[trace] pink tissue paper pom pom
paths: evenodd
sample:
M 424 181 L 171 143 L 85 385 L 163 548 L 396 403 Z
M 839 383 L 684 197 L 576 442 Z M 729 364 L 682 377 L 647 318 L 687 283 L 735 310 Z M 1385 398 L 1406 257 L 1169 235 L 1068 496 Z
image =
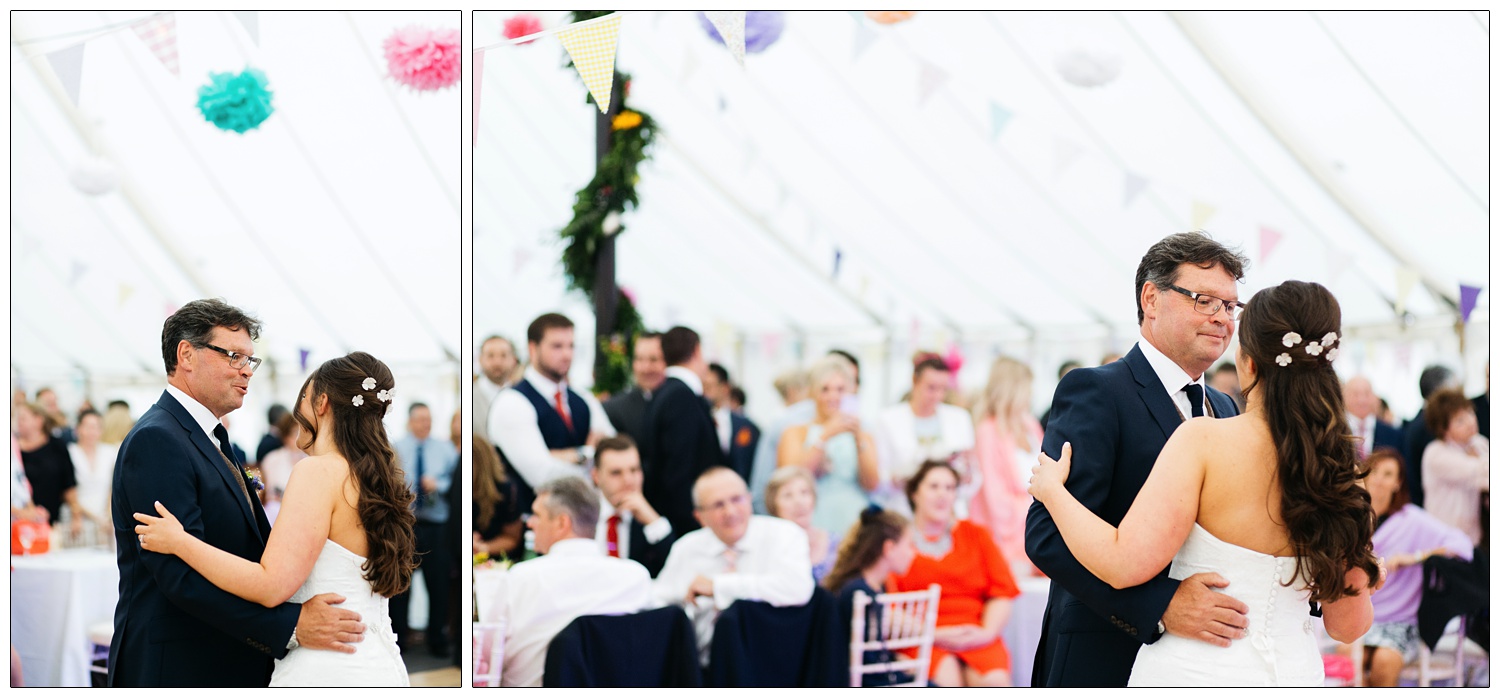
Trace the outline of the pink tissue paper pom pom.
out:
M 460 30 L 451 28 L 432 30 L 413 25 L 395 30 L 383 43 L 391 77 L 403 84 L 421 91 L 432 91 L 455 85 L 461 77 Z
M 541 20 L 537 15 L 530 13 L 521 13 L 505 19 L 502 23 L 502 32 L 505 38 L 512 40 L 541 32 L 544 28 Z M 520 43 L 525 44 L 533 43 L 535 39 Z

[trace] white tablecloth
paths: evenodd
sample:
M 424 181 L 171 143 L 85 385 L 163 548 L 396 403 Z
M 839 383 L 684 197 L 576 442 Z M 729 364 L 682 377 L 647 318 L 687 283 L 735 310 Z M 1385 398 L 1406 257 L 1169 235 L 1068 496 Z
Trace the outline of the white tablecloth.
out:
M 1014 686 L 1030 686 L 1035 655 L 1041 636 L 1042 621 L 1050 588 L 1050 579 L 1034 577 L 1020 577 L 1017 581 L 1022 593 L 1014 599 L 1011 615 L 1003 633 L 1003 637 L 1011 657 L 1012 680 Z
M 24 680 L 28 686 L 85 687 L 90 685 L 90 646 L 86 629 L 96 622 L 112 619 L 118 597 L 118 571 L 114 552 L 101 549 L 67 549 L 34 556 L 13 556 L 11 578 L 11 642 L 21 659 Z
M 498 566 L 491 566 L 473 569 L 474 583 L 475 608 L 478 622 L 492 622 L 499 619 L 499 607 L 505 588 L 508 570 Z

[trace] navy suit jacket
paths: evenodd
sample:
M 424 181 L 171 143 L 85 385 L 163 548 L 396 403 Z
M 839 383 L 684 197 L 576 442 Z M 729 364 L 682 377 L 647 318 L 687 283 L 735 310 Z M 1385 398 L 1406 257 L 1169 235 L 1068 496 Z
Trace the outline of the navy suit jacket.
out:
M 708 403 L 677 378 L 669 377 L 654 394 L 647 410 L 640 450 L 644 470 L 643 495 L 656 511 L 671 521 L 674 532 L 680 536 L 701 527 L 692 512 L 691 488 L 698 476 L 711 466 L 724 464 L 724 455 L 720 447 Z
M 649 543 L 644 532 L 644 526 L 637 520 L 632 518 L 631 524 L 629 528 L 630 550 L 629 558 L 639 563 L 646 568 L 651 578 L 656 578 L 663 568 L 667 557 L 678 536 L 675 530 L 654 544 Z
M 1400 451 L 1404 446 L 1401 429 L 1377 419 L 1374 426 L 1372 450 L 1376 448 L 1387 447 Z
M 1183 420 L 1169 395 L 1137 345 L 1122 360 L 1099 367 L 1071 371 L 1058 383 L 1042 450 L 1057 459 L 1064 441 L 1074 444 L 1067 489 L 1086 507 L 1116 527 L 1129 509 L 1170 435 Z M 1033 686 L 1125 686 L 1140 644 L 1157 640 L 1156 627 L 1180 583 L 1168 577 L 1166 569 L 1144 585 L 1118 591 L 1089 572 L 1072 556 L 1046 508 L 1034 500 L 1027 516 L 1026 549 L 1028 556 L 1052 581 L 1032 678 Z M 1214 414 L 1222 418 L 1239 414 L 1231 397 L 1210 388 L 1206 392 Z
M 726 455 L 728 466 L 735 470 L 748 484 L 751 480 L 751 472 L 755 454 L 760 438 L 760 429 L 741 413 L 730 411 L 731 422 L 729 451 Z
M 219 549 L 258 562 L 271 528 L 258 501 L 247 501 L 217 446 L 173 396 L 166 392 L 141 418 L 121 444 L 113 478 L 112 507 L 120 581 L 109 660 L 109 684 L 115 686 L 267 686 L 273 666 L 272 658 L 283 658 L 300 613 L 300 604 L 285 603 L 270 609 L 219 590 L 177 557 L 141 550 L 134 531 L 136 511 L 156 515 L 153 502 L 160 501 L 180 521 L 186 531 Z

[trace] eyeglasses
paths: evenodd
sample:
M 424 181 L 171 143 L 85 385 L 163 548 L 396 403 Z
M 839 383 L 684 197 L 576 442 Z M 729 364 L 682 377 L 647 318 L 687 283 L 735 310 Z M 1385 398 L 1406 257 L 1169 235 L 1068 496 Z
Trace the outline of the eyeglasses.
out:
M 1196 311 L 1203 315 L 1212 316 L 1218 313 L 1223 308 L 1231 321 L 1237 320 L 1245 305 L 1237 301 L 1228 301 L 1215 297 L 1195 292 L 1170 284 L 1165 284 L 1165 288 L 1181 293 L 1193 300 Z
M 261 365 L 262 359 L 226 350 L 222 348 L 209 344 L 205 344 L 204 347 L 215 351 L 226 356 L 231 367 L 238 370 L 249 366 L 249 372 L 253 374 L 257 368 Z
M 740 493 L 719 501 L 706 505 L 697 508 L 701 511 L 716 513 L 729 507 L 742 505 L 749 500 L 749 493 Z

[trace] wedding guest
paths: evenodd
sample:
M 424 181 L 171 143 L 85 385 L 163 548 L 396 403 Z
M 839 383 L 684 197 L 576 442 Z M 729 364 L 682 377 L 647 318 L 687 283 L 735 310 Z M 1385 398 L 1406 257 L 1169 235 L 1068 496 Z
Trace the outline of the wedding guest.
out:
M 496 449 L 481 436 L 475 434 L 471 444 L 473 463 L 472 485 L 473 489 L 472 553 L 497 558 L 519 559 L 523 537 L 522 513 L 518 506 L 518 495 L 515 482 L 507 477 Z
M 1237 369 L 1233 361 L 1224 361 L 1214 368 L 1209 383 L 1211 387 L 1231 397 L 1236 403 L 1240 410 L 1245 410 L 1244 398 L 1239 383 Z
M 1082 366 L 1080 362 L 1070 359 L 1062 364 L 1059 368 L 1057 373 L 1058 381 L 1061 382 L 1062 378 L 1069 372 Z M 1045 429 L 1051 414 L 1051 406 L 1050 404 L 1039 419 L 1039 424 Z
M 101 442 L 102 430 L 102 416 L 90 408 L 79 415 L 76 430 L 77 441 L 67 446 L 75 471 L 75 479 L 78 484 L 77 496 L 82 509 L 90 513 L 93 519 L 100 522 L 109 522 L 110 489 L 117 451 L 117 447 Z M 112 527 L 104 533 L 112 535 Z
M 42 408 L 45 421 L 45 427 L 54 438 L 65 444 L 75 441 L 75 435 L 68 419 L 59 406 L 56 392 L 51 387 L 42 387 L 35 392 L 35 401 Z
M 1399 419 L 1385 398 L 1378 398 L 1379 404 L 1378 419 L 1388 424 L 1399 427 L 1401 423 Z
M 866 607 L 863 641 L 883 639 L 886 626 L 882 606 L 873 602 L 878 595 L 886 592 L 889 580 L 893 577 L 907 574 L 916 556 L 913 530 L 909 521 L 898 513 L 871 507 L 861 513 L 860 521 L 850 530 L 847 543 L 841 547 L 832 570 L 822 581 L 823 586 L 837 595 L 841 617 L 840 628 L 846 644 L 852 641 L 855 592 L 863 592 L 871 598 L 872 603 Z M 907 673 L 888 672 L 885 676 L 865 674 L 861 684 L 866 687 L 888 685 L 912 681 Z M 863 662 L 866 666 L 896 661 L 896 655 L 887 649 L 864 651 Z
M 1401 445 L 1401 434 L 1399 429 L 1380 420 L 1377 414 L 1378 400 L 1367 377 L 1357 375 L 1350 378 L 1344 383 L 1343 392 L 1347 416 L 1353 435 L 1359 440 L 1356 447 L 1361 458 L 1366 457 L 1376 449 L 1386 447 L 1399 449 Z
M 1489 424 L 1490 420 L 1489 403 L 1489 364 L 1487 360 L 1485 371 L 1485 391 L 1471 400 L 1479 426 L 1479 433 L 1487 438 L 1489 437 Z
M 809 398 L 807 376 L 805 371 L 798 369 L 791 369 L 777 376 L 773 382 L 773 386 L 783 401 L 783 406 L 788 408 Z
M 680 535 L 700 527 L 694 517 L 690 491 L 698 476 L 709 468 L 724 463 L 724 455 L 718 446 L 709 405 L 702 398 L 704 377 L 708 372 L 698 333 L 686 327 L 674 327 L 662 336 L 663 354 L 667 364 L 666 378 L 653 396 L 643 424 L 643 440 L 638 444 L 646 474 L 642 491 L 653 508 L 671 521 L 673 529 Z
M 307 456 L 297 445 L 302 432 L 293 415 L 288 411 L 283 413 L 280 420 L 273 429 L 275 434 L 279 435 L 279 447 L 264 454 L 259 463 L 264 489 L 260 492 L 267 516 L 273 525 L 294 466 Z
M 742 387 L 735 385 L 731 387 L 729 394 L 729 403 L 732 411 L 743 416 L 746 403 L 746 394 Z
M 785 408 L 764 432 L 752 463 L 751 474 L 748 480 L 752 492 L 754 512 L 765 515 L 768 511 L 764 497 L 765 488 L 778 465 L 779 447 L 782 435 L 789 427 L 810 422 L 816 411 L 814 402 L 809 395 L 807 373 L 801 369 L 792 369 L 782 374 L 776 379 L 775 386 L 782 398 Z
M 71 519 L 72 535 L 81 532 L 84 519 L 100 522 L 95 513 L 85 509 L 78 498 L 76 472 L 66 445 L 45 429 L 46 419 L 44 410 L 37 403 L 27 403 L 14 415 L 16 440 L 20 450 L 26 478 L 31 485 L 33 502 L 48 512 L 49 523 L 55 525 L 62 519 L 62 507 L 66 503 L 73 513 Z
M 103 416 L 101 442 L 118 446 L 133 427 L 134 423 L 128 403 L 123 400 L 114 400 L 109 403 Z
M 1412 419 L 1406 422 L 1403 428 L 1403 454 L 1406 459 L 1408 471 L 1407 476 L 1413 503 L 1431 509 L 1425 503 L 1424 453 L 1427 446 L 1435 437 L 1426 422 L 1426 403 L 1434 392 L 1447 387 L 1459 387 L 1458 379 L 1452 371 L 1440 365 L 1432 365 L 1424 369 L 1419 377 L 1419 389 L 1424 405 Z
M 603 404 L 605 412 L 618 432 L 629 436 L 638 443 L 643 436 L 643 428 L 646 412 L 653 395 L 666 379 L 666 364 L 662 349 L 662 334 L 653 332 L 643 332 L 634 339 L 632 366 L 634 385 L 625 392 L 611 398 Z
M 1423 562 L 1432 555 L 1449 555 L 1467 560 L 1472 558 L 1473 542 L 1463 533 L 1409 502 L 1409 491 L 1405 481 L 1405 465 L 1396 449 L 1378 448 L 1365 462 L 1368 473 L 1364 482 L 1377 520 L 1372 542 L 1374 554 L 1384 559 L 1387 575 L 1381 591 L 1370 596 L 1375 618 L 1371 628 L 1360 641 L 1364 646 L 1365 687 L 1393 687 L 1397 685 L 1401 669 L 1416 659 L 1418 652 L 1417 614 L 1423 591 Z
M 946 461 L 927 461 L 907 482 L 907 493 L 914 516 L 915 539 L 918 555 L 907 574 L 893 576 L 893 591 L 920 591 L 937 582 L 943 589 L 938 611 L 937 627 L 930 667 L 931 682 L 940 686 L 1007 686 L 1011 684 L 1010 655 L 1001 636 L 1016 596 L 1020 593 L 1005 559 L 984 528 L 956 518 L 954 509 L 959 475 Z
M 567 381 L 574 357 L 574 323 L 562 314 L 546 313 L 535 319 L 527 329 L 527 350 L 530 362 L 521 379 L 500 394 L 490 409 L 488 437 L 498 447 L 508 477 L 516 482 L 521 510 L 526 512 L 534 498 L 533 487 L 561 476 L 574 475 L 587 479 L 587 460 L 599 439 L 616 435 L 616 430 L 597 399 L 588 390 L 574 391 Z
M 1425 409 L 1426 426 L 1437 438 L 1425 447 L 1422 466 L 1427 505 L 1423 507 L 1441 521 L 1462 530 L 1476 546 L 1482 538 L 1482 524 L 1480 520 L 1480 495 L 1489 491 L 1489 441 L 1480 434 L 1472 405 L 1458 387 L 1435 391 L 1427 403 Z
M 1041 576 L 1025 554 L 1025 520 L 1032 498 L 1027 492 L 1032 467 L 1040 450 L 1043 434 L 1042 426 L 1029 412 L 1033 376 L 1029 367 L 1017 360 L 1002 356 L 992 363 L 987 386 L 975 410 L 975 445 L 972 462 L 977 472 L 979 483 L 969 504 L 969 521 L 987 529 L 1016 575 Z
M 762 601 L 781 607 L 806 605 L 811 598 L 815 586 L 810 568 L 807 537 L 800 527 L 786 520 L 751 514 L 750 494 L 744 481 L 729 468 L 718 466 L 703 473 L 692 486 L 694 515 L 704 527 L 681 536 L 673 546 L 663 570 L 653 585 L 652 594 L 659 605 L 682 605 L 694 620 L 702 665 L 707 663 L 715 619 L 737 599 Z
M 516 564 L 509 570 L 499 614 L 505 623 L 505 653 L 500 684 L 505 687 L 541 687 L 548 643 L 578 616 L 634 613 L 650 606 L 652 587 L 648 572 L 636 561 L 606 557 L 594 541 L 599 512 L 597 494 L 582 479 L 569 476 L 539 486 L 528 525 L 535 533 L 535 545 L 541 557 Z
M 449 547 L 443 534 L 449 514 L 445 494 L 451 485 L 457 454 L 451 442 L 432 437 L 432 420 L 430 408 L 422 402 L 413 402 L 408 411 L 407 434 L 393 444 L 408 485 L 416 497 L 414 505 L 416 516 L 415 532 L 418 561 L 428 599 L 428 625 L 425 632 L 427 647 L 433 656 L 446 656 L 449 649 L 448 638 L 444 629 L 447 605 L 447 554 Z M 392 622 L 402 647 L 405 649 L 410 589 L 390 600 Z
M 592 475 L 594 484 L 599 490 L 600 517 L 604 522 L 598 529 L 595 538 L 607 556 L 633 560 L 641 564 L 654 579 L 659 574 L 676 539 L 671 522 L 654 509 L 642 493 L 643 475 L 639 453 L 632 439 L 624 434 L 602 440 L 597 447 Z
M 944 359 L 927 354 L 913 368 L 910 399 L 882 411 L 878 432 L 880 460 L 882 467 L 881 484 L 882 494 L 876 496 L 885 506 L 906 513 L 907 504 L 901 494 L 908 480 L 924 461 L 962 459 L 975 447 L 974 422 L 966 410 L 942 403 L 951 385 L 951 371 Z M 967 486 L 970 474 L 960 464 L 958 470 Z M 966 507 L 970 492 L 966 492 L 958 506 Z
M 482 340 L 477 363 L 482 374 L 475 379 L 473 387 L 473 429 L 475 434 L 488 438 L 489 414 L 500 393 L 516 381 L 519 367 L 514 344 L 507 338 L 497 335 L 492 335 Z
M 710 363 L 703 382 L 704 396 L 710 403 L 718 442 L 724 454 L 723 463 L 735 470 L 744 479 L 749 480 L 755 451 L 760 437 L 760 429 L 745 416 L 734 411 L 731 404 L 731 394 L 733 387 L 727 369 L 718 363 Z
M 260 464 L 268 454 L 278 449 L 285 447 L 287 435 L 286 427 L 291 412 L 283 405 L 277 403 L 268 408 L 267 415 L 268 429 L 257 445 L 254 463 Z M 290 424 L 295 425 L 295 420 L 291 420 Z
M 873 436 L 863 429 L 857 415 L 845 411 L 845 399 L 853 387 L 852 371 L 849 363 L 840 356 L 831 355 L 817 362 L 809 372 L 815 403 L 815 413 L 810 423 L 790 427 L 783 433 L 779 448 L 778 467 L 802 466 L 817 478 L 817 507 L 813 515 L 813 525 L 828 531 L 845 531 L 856 521 L 859 514 L 870 502 L 871 493 L 880 483 L 879 457 Z
M 802 466 L 787 466 L 778 468 L 768 484 L 765 499 L 771 516 L 791 521 L 801 527 L 809 539 L 810 563 L 814 579 L 820 581 L 832 570 L 837 557 L 841 536 L 839 532 L 825 530 L 814 525 L 813 516 L 817 502 L 816 482 L 812 474 Z

